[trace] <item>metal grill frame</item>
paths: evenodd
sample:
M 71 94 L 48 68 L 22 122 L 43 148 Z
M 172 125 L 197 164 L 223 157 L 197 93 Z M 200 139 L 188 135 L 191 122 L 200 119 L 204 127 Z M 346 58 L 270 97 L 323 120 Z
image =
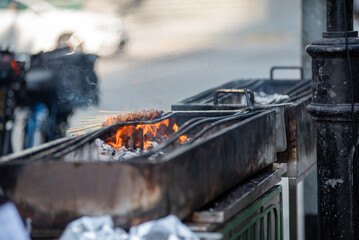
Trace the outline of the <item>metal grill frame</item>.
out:
M 30 217 L 33 221 L 34 234 L 41 235 L 45 231 L 51 229 L 55 232 L 63 229 L 68 222 L 83 215 L 111 214 L 115 221 L 116 226 L 127 228 L 152 219 L 157 219 L 172 213 L 183 219 L 194 211 L 256 172 L 276 161 L 275 126 L 275 111 L 269 110 L 258 114 L 219 131 L 197 142 L 181 148 L 167 155 L 160 161 L 150 162 L 141 160 L 133 162 L 59 162 L 55 159 L 27 162 L 25 156 L 32 157 L 31 150 L 22 156 L 16 155 L 13 162 L 9 156 L 0 166 L 0 185 L 9 199 L 15 203 L 24 219 Z M 54 146 L 63 149 L 60 143 L 37 149 L 36 154 L 44 154 Z M 85 139 L 66 139 L 63 144 L 70 145 L 75 141 L 81 142 Z M 131 179 L 131 185 L 120 185 L 126 179 Z M 246 131 L 249 129 L 257 129 L 257 131 Z

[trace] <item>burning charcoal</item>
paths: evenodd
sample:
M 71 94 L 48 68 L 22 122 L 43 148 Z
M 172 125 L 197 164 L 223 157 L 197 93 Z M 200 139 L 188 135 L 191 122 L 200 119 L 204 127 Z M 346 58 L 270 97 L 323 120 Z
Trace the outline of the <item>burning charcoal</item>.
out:
M 140 148 L 144 150 L 148 150 L 152 146 L 151 143 L 155 141 L 157 142 L 161 142 L 168 138 L 168 136 L 165 131 L 169 129 L 169 119 L 164 120 L 159 122 L 148 124 L 138 124 L 126 126 L 118 127 L 116 131 L 113 136 L 107 138 L 106 143 L 110 145 L 116 149 L 118 149 L 123 146 L 127 148 Z M 171 134 L 173 131 L 171 129 Z
M 97 146 L 97 151 L 96 153 L 98 157 L 99 160 L 106 161 L 127 161 L 142 154 L 145 150 L 136 147 L 132 148 L 133 147 L 128 147 L 123 146 L 118 149 L 113 148 L 112 146 L 107 144 L 103 141 L 100 139 L 96 139 L 94 142 L 95 149 Z M 160 157 L 164 156 L 165 152 L 159 152 L 152 156 L 153 159 L 161 158 Z M 154 148 L 160 144 L 156 142 L 152 142 L 150 148 Z
M 144 129 L 140 128 L 135 132 L 133 133 L 131 137 L 133 141 L 130 146 L 133 147 L 139 148 L 142 149 L 144 148 L 144 143 L 143 139 L 144 137 L 143 130 Z

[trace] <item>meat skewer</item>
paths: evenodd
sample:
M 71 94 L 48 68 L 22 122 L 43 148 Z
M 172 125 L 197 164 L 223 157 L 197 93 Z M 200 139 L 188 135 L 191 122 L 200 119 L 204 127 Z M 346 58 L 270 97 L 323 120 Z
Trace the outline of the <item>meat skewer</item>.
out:
M 98 127 L 102 126 L 102 124 L 100 123 L 98 124 L 96 124 L 88 126 L 77 128 L 73 129 L 69 129 L 66 133 L 68 134 L 76 132 L 79 132 L 84 130 Z

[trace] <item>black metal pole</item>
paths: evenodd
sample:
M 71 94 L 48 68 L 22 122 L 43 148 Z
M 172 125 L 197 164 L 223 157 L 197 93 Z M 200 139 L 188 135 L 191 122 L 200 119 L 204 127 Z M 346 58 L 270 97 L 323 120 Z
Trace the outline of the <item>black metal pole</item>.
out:
M 317 168 L 318 190 L 318 216 L 319 238 L 328 240 L 335 239 L 359 239 L 358 230 L 359 222 L 356 221 L 357 203 L 357 187 L 358 183 L 354 182 L 357 178 L 355 168 L 357 164 L 355 160 L 357 145 L 357 128 L 359 117 L 359 95 L 358 91 L 359 81 L 359 63 L 359 41 L 357 32 L 353 31 L 353 0 L 327 0 L 327 32 L 323 32 L 323 38 L 314 42 L 305 49 L 312 58 L 312 71 L 313 93 L 312 103 L 307 108 L 317 122 Z
M 353 1 L 348 0 L 327 0 L 327 31 L 330 32 L 343 32 L 347 30 L 349 31 L 353 30 Z M 346 29 L 346 25 L 348 28 Z

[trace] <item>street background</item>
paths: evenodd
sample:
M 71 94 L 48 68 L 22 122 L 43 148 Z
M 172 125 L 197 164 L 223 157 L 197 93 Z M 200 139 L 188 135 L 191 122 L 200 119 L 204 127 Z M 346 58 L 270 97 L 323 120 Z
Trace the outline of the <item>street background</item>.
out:
M 294 0 L 177 0 L 149 0 L 141 2 L 140 6 L 136 6 L 123 16 L 123 20 L 128 33 L 129 43 L 123 51 L 111 57 L 99 59 L 96 68 L 100 81 L 101 99 L 99 107 L 78 111 L 74 115 L 70 123 L 75 124 L 85 117 L 98 114 L 98 110 L 127 111 L 150 109 L 159 109 L 170 112 L 172 104 L 205 90 L 235 79 L 256 78 L 269 78 L 269 71 L 272 66 L 300 66 L 300 0 Z M 284 221 L 285 239 L 289 239 L 288 201 L 287 182 L 284 178 L 281 183 L 284 187 Z M 101 9 L 109 12 L 118 11 L 118 8 L 112 7 L 112 1 L 90 1 L 86 7 L 90 9 Z M 276 77 L 299 78 L 299 73 L 284 71 L 282 75 L 278 73 Z M 298 229 L 304 229 L 301 222 Z M 299 200 L 303 193 L 299 191 Z M 303 240 L 303 235 L 298 237 Z M 104 7 L 108 2 L 108 8 Z M 299 213 L 303 213 L 300 207 Z
M 140 110 L 153 108 L 169 111 L 171 104 L 210 88 L 234 79 L 249 78 L 268 78 L 270 67 L 277 65 L 300 65 L 299 38 L 299 0 L 243 0 L 239 1 L 231 0 L 224 1 L 218 0 L 149 0 L 142 1 L 142 5 L 123 17 L 124 24 L 128 34 L 129 42 L 123 51 L 111 57 L 98 59 L 96 69 L 100 80 L 101 100 L 98 107 L 77 112 L 72 119 L 72 124 L 86 115 L 96 114 L 98 110 Z M 87 9 L 110 11 L 115 9 L 110 0 L 106 8 L 106 1 L 94 1 L 88 3 Z M 285 76 L 297 76 L 299 75 L 288 71 Z

